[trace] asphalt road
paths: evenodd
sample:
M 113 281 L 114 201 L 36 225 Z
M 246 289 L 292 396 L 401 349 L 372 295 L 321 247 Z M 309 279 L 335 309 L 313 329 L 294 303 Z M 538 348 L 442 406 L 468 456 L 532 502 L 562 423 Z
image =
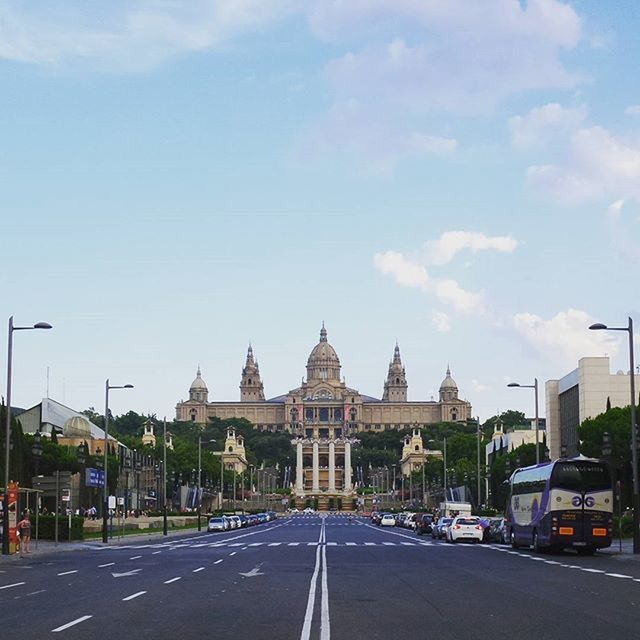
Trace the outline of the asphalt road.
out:
M 640 564 L 609 556 L 579 557 L 570 552 L 545 556 L 497 545 L 447 544 L 400 529 L 374 527 L 362 518 L 349 524 L 345 516 L 296 516 L 249 529 L 219 533 L 188 534 L 168 539 L 128 543 L 55 554 L 0 565 L 0 639 L 18 636 L 32 640 L 59 636 L 68 639 L 138 639 L 273 638 L 279 640 L 386 638 L 455 640 L 484 637 L 493 639 L 640 639 Z

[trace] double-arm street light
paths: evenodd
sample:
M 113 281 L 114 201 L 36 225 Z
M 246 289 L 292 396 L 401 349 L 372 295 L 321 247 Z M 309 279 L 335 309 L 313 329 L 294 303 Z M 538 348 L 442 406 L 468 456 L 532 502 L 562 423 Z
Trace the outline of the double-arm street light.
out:
M 202 438 L 200 435 L 198 438 L 198 466 L 197 489 L 197 527 L 198 531 L 201 531 L 201 485 L 202 463 L 201 458 L 202 442 Z M 215 439 L 211 439 L 205 442 L 211 443 L 215 443 L 217 441 Z
M 507 386 L 510 387 L 529 388 L 534 389 L 535 403 L 535 416 L 534 420 L 535 432 L 536 465 L 540 463 L 539 446 L 539 414 L 538 391 L 538 382 L 537 378 L 534 378 L 534 385 L 524 385 L 514 382 L 508 384 Z
M 624 331 L 628 333 L 629 354 L 630 366 L 629 374 L 630 378 L 630 396 L 631 430 L 632 473 L 633 489 L 633 554 L 640 554 L 640 486 L 638 474 L 638 439 L 636 417 L 635 376 L 634 357 L 634 347 L 633 324 L 632 318 L 628 316 L 628 323 L 627 327 L 610 327 L 601 323 L 592 324 L 588 329 L 593 330 Z
M 9 521 L 8 498 L 8 487 L 10 479 L 9 471 L 10 457 L 11 412 L 12 370 L 13 332 L 21 330 L 49 329 L 53 326 L 45 322 L 39 322 L 31 326 L 14 326 L 13 316 L 10 316 L 8 324 L 7 375 L 5 429 L 5 453 L 4 486 L 5 498 L 3 501 L 3 506 L 5 529 L 5 535 L 3 536 L 2 551 L 3 555 L 9 555 L 9 549 L 8 522 Z
M 112 389 L 130 389 L 134 386 L 130 384 L 120 385 L 110 385 L 108 378 L 105 383 L 105 405 L 104 428 L 104 484 L 103 488 L 102 539 L 102 543 L 108 543 L 108 454 L 108 437 L 109 415 L 109 391 Z

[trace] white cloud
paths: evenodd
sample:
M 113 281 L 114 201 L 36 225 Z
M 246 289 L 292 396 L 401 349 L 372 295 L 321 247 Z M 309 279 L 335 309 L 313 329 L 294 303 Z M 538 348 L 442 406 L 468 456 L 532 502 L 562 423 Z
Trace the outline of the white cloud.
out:
M 500 252 L 511 253 L 515 250 L 518 244 L 512 236 L 488 236 L 480 232 L 450 231 L 442 234 L 438 240 L 426 242 L 427 264 L 442 265 L 450 263 L 460 251 L 467 249 L 474 253 L 485 250 L 495 250 Z
M 483 384 L 477 380 L 473 378 L 471 382 L 473 390 L 477 392 L 484 392 L 490 389 L 491 388 L 487 385 Z
M 608 216 L 613 219 L 618 219 L 621 215 L 622 210 L 624 205 L 624 199 L 620 199 L 615 201 L 608 207 L 607 212 Z
M 513 326 L 518 334 L 541 356 L 558 366 L 569 368 L 575 368 L 579 359 L 583 357 L 608 355 L 613 356 L 618 352 L 619 341 L 609 333 L 604 331 L 592 331 L 587 328 L 597 321 L 583 310 L 569 309 L 557 314 L 550 319 L 546 320 L 537 315 L 527 312 L 516 314 L 512 317 Z
M 625 110 L 625 114 L 627 115 L 636 116 L 640 116 L 640 105 L 629 105 Z
M 512 143 L 515 147 L 525 149 L 539 146 L 543 146 L 551 141 L 557 142 L 558 136 L 569 134 L 584 122 L 587 116 L 587 110 L 585 106 L 566 108 L 557 103 L 550 103 L 543 106 L 534 108 L 525 115 L 510 118 L 508 124 L 511 136 Z
M 595 199 L 607 195 L 617 198 L 640 200 L 640 138 L 631 136 L 621 137 L 616 136 L 603 127 L 595 126 L 576 131 L 571 139 L 565 161 L 555 165 L 530 166 L 527 172 L 527 181 L 530 187 L 546 193 L 562 202 L 577 203 Z
M 449 316 L 445 313 L 440 311 L 434 310 L 432 313 L 432 324 L 438 332 L 446 332 L 450 331 L 451 325 Z
M 290 12 L 293 5 L 292 0 L 191 0 L 187 3 L 170 0 L 114 0 L 108 3 L 93 3 L 75 0 L 36 0 L 27 4 L 14 0 L 0 0 L 0 58 L 27 63 L 54 65 L 72 63 L 119 71 L 141 71 L 155 67 L 169 58 L 189 52 L 202 51 L 222 46 L 237 36 L 263 28 Z
M 501 252 L 511 252 L 517 247 L 517 241 L 509 236 L 499 236 L 491 237 L 479 232 L 456 231 L 443 233 L 438 240 L 426 242 L 424 251 L 410 254 L 390 250 L 374 255 L 374 267 L 385 275 L 391 276 L 401 286 L 416 288 L 426 293 L 434 295 L 457 311 L 464 313 L 485 313 L 485 306 L 482 292 L 474 292 L 464 289 L 456 280 L 449 278 L 432 278 L 427 271 L 427 265 L 440 266 L 449 264 L 461 250 L 468 249 L 474 252 L 485 250 L 493 250 Z M 439 331 L 449 330 L 449 317 L 435 310 L 431 320 Z

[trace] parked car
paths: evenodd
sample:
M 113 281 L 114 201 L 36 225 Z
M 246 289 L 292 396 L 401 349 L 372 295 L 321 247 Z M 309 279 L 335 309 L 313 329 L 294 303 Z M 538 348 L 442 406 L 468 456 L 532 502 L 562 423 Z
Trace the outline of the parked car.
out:
M 396 526 L 396 521 L 393 515 L 391 514 L 383 514 L 381 517 L 380 525 L 383 526 Z
M 228 523 L 226 522 L 226 518 L 222 517 L 213 517 L 208 520 L 207 530 L 208 532 L 219 531 L 226 531 L 228 527 Z
M 447 542 L 457 542 L 463 540 L 469 540 L 474 542 L 482 542 L 484 529 L 478 517 L 470 516 L 457 516 L 447 528 L 446 536 Z
M 508 543 L 508 533 L 506 525 L 506 520 L 503 516 L 499 518 L 491 518 L 488 529 L 485 530 L 485 541 L 490 542 L 506 544 Z
M 446 530 L 453 520 L 453 518 L 445 517 L 440 517 L 435 526 L 432 526 L 432 538 L 437 539 L 443 539 L 446 535 Z
M 426 513 L 416 515 L 415 524 L 415 532 L 419 535 L 428 534 L 432 533 L 433 515 Z

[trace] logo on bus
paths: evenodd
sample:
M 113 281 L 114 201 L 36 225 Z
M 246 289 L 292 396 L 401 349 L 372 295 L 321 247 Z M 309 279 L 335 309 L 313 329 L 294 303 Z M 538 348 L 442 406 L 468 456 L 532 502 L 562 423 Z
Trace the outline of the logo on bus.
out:
M 574 496 L 571 502 L 574 507 L 579 507 L 583 505 L 589 508 L 595 507 L 596 502 L 594 497 L 590 496 L 583 498 L 579 496 Z

